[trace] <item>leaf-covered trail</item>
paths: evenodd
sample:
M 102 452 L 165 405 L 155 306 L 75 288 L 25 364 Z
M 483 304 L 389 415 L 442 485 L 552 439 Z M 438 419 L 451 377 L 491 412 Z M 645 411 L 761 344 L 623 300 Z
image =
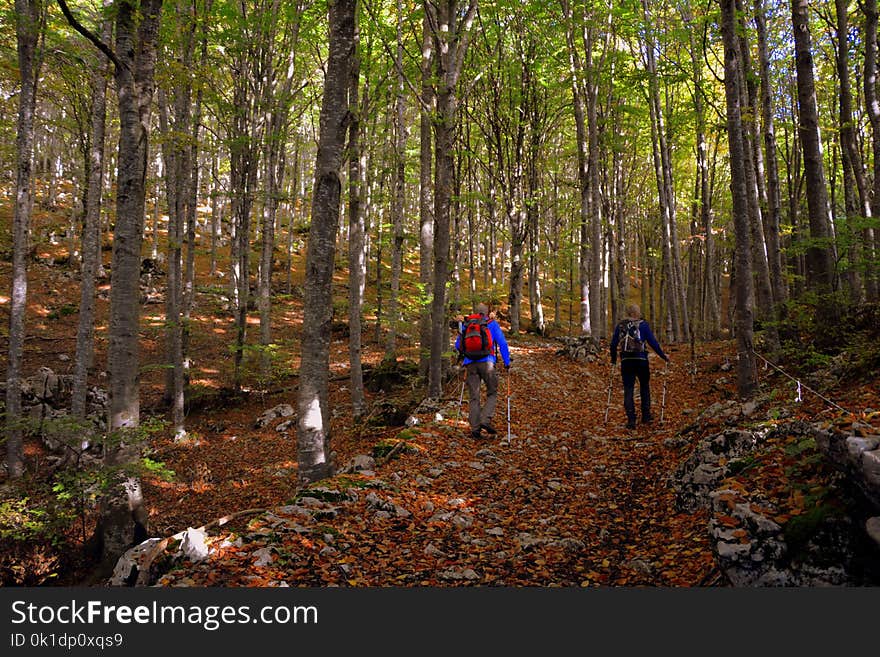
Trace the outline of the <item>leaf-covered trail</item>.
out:
M 714 571 L 704 515 L 676 512 L 668 477 L 682 458 L 682 451 L 664 443 L 685 421 L 684 405 L 700 406 L 684 366 L 669 370 L 664 424 L 631 432 L 625 431 L 619 378 L 615 376 L 608 424 L 604 423 L 609 369 L 607 358 L 595 363 L 577 363 L 556 354 L 557 344 L 524 341 L 511 345 L 514 366 L 510 374 L 511 442 L 507 445 L 507 383 L 502 372 L 495 423 L 499 437 L 476 441 L 467 434 L 467 394 L 458 418 L 460 382 L 451 381 L 440 421 L 432 412 L 406 433 L 406 448 L 370 473 L 341 474 L 321 485 L 325 490 L 235 523 L 236 529 L 211 533 L 209 558 L 196 566 L 179 559 L 162 581 L 163 585 L 294 586 L 634 586 L 699 586 L 711 581 Z M 659 419 L 664 376 L 652 359 L 655 419 Z M 361 439 L 361 453 L 369 452 L 368 436 Z

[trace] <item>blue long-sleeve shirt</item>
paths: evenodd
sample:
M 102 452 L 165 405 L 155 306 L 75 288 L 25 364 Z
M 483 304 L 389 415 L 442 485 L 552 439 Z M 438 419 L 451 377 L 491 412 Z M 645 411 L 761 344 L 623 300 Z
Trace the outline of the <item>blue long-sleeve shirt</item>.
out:
M 496 351 L 500 352 L 503 362 L 506 367 L 510 367 L 510 356 L 508 344 L 498 323 L 494 320 L 489 320 L 487 324 L 491 334 L 494 345 L 496 345 Z M 473 360 L 465 357 L 462 361 L 464 365 L 474 362 L 481 362 L 496 361 L 496 355 L 493 353 L 482 358 Z M 460 345 L 461 336 L 459 333 L 455 343 L 455 349 L 458 350 Z
M 639 321 L 639 330 L 641 336 L 653 350 L 653 351 L 665 361 L 668 361 L 668 358 L 660 346 L 647 321 L 643 319 Z M 617 359 L 617 351 L 618 345 L 622 337 L 622 327 L 620 323 L 616 327 L 610 345 L 611 364 L 615 364 Z M 641 352 L 635 357 L 647 360 L 648 356 L 647 350 Z

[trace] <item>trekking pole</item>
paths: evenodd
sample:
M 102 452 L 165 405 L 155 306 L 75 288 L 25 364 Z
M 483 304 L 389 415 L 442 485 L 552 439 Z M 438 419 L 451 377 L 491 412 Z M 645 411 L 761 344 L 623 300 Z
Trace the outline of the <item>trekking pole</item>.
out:
M 462 379 L 460 395 L 458 410 L 456 421 L 460 421 L 462 411 L 463 397 L 466 381 L 466 375 Z
M 607 425 L 611 402 L 612 390 L 614 369 L 614 365 L 612 364 L 609 371 L 609 378 L 607 396 L 606 408 L 605 412 L 604 421 Z
M 507 442 L 510 446 L 511 438 L 511 425 L 510 402 L 510 371 L 508 366 L 506 374 L 507 396 Z
M 668 375 L 668 371 L 669 365 L 667 360 L 664 369 L 664 374 L 662 394 L 661 404 L 660 423 L 662 424 L 664 420 L 665 408 L 665 404 L 667 388 Z

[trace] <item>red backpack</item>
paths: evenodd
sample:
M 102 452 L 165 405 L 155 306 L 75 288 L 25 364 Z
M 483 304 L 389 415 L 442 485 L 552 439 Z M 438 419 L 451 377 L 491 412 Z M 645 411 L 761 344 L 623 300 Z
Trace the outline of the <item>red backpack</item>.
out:
M 464 357 L 471 360 L 479 360 L 493 353 L 494 345 L 487 318 L 479 314 L 474 314 L 465 318 L 459 342 L 459 350 Z

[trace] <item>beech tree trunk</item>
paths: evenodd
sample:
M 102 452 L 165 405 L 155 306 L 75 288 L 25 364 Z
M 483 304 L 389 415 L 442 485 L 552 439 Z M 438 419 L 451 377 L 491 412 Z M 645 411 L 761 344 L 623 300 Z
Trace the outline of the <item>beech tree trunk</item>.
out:
M 433 262 L 434 228 L 432 198 L 433 159 L 431 110 L 435 103 L 435 95 L 431 81 L 434 53 L 430 27 L 426 13 L 423 25 L 423 35 L 421 69 L 420 156 L 419 217 L 420 229 L 419 240 L 420 250 L 419 281 L 422 288 L 419 321 L 420 358 L 419 369 L 421 375 L 427 378 L 429 370 L 432 327 L 431 314 L 431 300 L 433 296 Z
M 830 293 L 834 286 L 834 257 L 831 241 L 830 212 L 822 154 L 814 76 L 811 38 L 809 26 L 809 0 L 791 0 L 796 65 L 800 139 L 803 147 L 804 167 L 811 243 L 807 250 L 807 284 L 813 290 L 820 293 Z
M 115 70 L 119 111 L 119 135 L 116 215 L 113 243 L 108 353 L 107 357 L 110 385 L 109 432 L 114 437 L 105 448 L 105 463 L 112 468 L 132 464 L 138 458 L 140 447 L 137 432 L 140 422 L 139 372 L 140 368 L 139 348 L 140 302 L 139 284 L 146 190 L 145 186 L 156 58 L 156 45 L 162 0 L 118 0 L 116 13 Z M 103 565 L 106 569 L 128 548 L 146 536 L 148 519 L 138 478 L 121 470 L 115 487 L 101 503 L 101 516 L 97 530 L 101 540 Z
M 298 396 L 297 453 L 300 480 L 304 482 L 316 481 L 332 475 L 334 467 L 330 450 L 330 412 L 328 391 L 330 326 L 332 321 L 332 285 L 341 191 L 340 171 L 349 116 L 349 93 L 352 60 L 355 50 L 356 0 L 330 0 L 329 5 L 329 49 L 320 119 L 319 138 L 312 206 L 312 215 L 306 261 L 300 379 Z
M 589 257 L 590 195 L 588 130 L 586 115 L 586 94 L 581 79 L 584 75 L 584 68 L 579 51 L 576 47 L 574 38 L 575 30 L 574 17 L 568 0 L 561 0 L 563 16 L 566 21 L 566 40 L 569 58 L 569 70 L 571 77 L 574 116 L 576 131 L 579 201 L 580 235 L 580 251 L 578 276 L 580 293 L 580 309 L 579 313 L 581 334 L 592 335 L 589 283 Z
M 95 282 L 98 260 L 101 256 L 99 242 L 100 218 L 103 189 L 107 77 L 109 69 L 107 60 L 103 54 L 96 53 L 96 65 L 90 76 L 91 82 L 92 113 L 90 118 L 89 159 L 85 207 L 85 218 L 82 237 L 81 286 L 71 410 L 75 417 L 85 419 L 87 412 L 88 374 L 93 362 L 94 351 L 95 295 Z M 112 22 L 105 18 L 101 30 L 101 38 L 104 43 L 110 42 L 112 35 Z M 112 0 L 104 0 L 105 8 Z
M 456 0 L 442 0 L 438 3 L 425 3 L 436 54 L 437 106 L 436 118 L 434 122 L 435 151 L 434 222 L 434 245 L 433 298 L 431 308 L 432 332 L 428 387 L 428 397 L 439 400 L 442 395 L 443 355 L 447 347 L 448 333 L 446 322 L 446 287 L 448 272 L 450 233 L 450 219 L 454 172 L 454 140 L 459 117 L 457 87 L 469 41 L 470 28 L 476 12 L 477 2 L 473 0 L 463 9 Z
M 183 362 L 181 313 L 182 295 L 182 251 L 186 178 L 189 174 L 188 159 L 179 138 L 173 138 L 172 132 L 184 131 L 189 121 L 188 85 L 184 84 L 174 92 L 174 123 L 170 118 L 164 90 L 158 91 L 161 130 L 166 137 L 163 143 L 166 175 L 166 192 L 169 214 L 167 237 L 167 270 L 165 304 L 166 362 L 167 366 L 164 396 L 164 402 L 172 407 L 172 429 L 176 438 L 184 435 L 183 422 L 184 409 L 183 396 Z
M 860 246 L 856 238 L 859 232 L 856 227 L 859 216 L 870 217 L 871 213 L 867 184 L 863 173 L 861 157 L 858 147 L 853 122 L 852 92 L 849 71 L 849 36 L 848 3 L 841 0 L 835 0 L 837 41 L 836 64 L 839 88 L 839 114 L 841 157 L 844 180 L 846 219 L 849 235 L 846 246 L 848 265 L 845 275 L 851 300 L 858 302 L 862 300 L 862 283 L 858 265 L 860 258 Z
M 746 37 L 745 22 L 741 9 L 741 1 L 737 0 L 738 32 L 738 42 L 740 50 L 741 77 L 739 88 L 742 97 L 741 101 L 743 138 L 743 146 L 746 159 L 743 163 L 747 182 L 749 217 L 751 230 L 753 289 L 756 296 L 754 307 L 759 319 L 766 320 L 772 318 L 771 312 L 773 305 L 763 226 L 763 210 L 761 200 L 761 175 L 757 136 L 756 88 L 755 79 L 751 67 L 750 46 Z
M 731 185 L 735 238 L 735 268 L 736 272 L 735 295 L 735 325 L 737 345 L 737 389 L 741 398 L 750 398 L 756 390 L 755 363 L 753 348 L 753 333 L 751 255 L 747 179 L 744 163 L 746 157 L 743 141 L 742 111 L 741 100 L 743 96 L 739 86 L 742 81 L 742 61 L 737 37 L 736 0 L 721 0 L 723 41 L 724 45 L 724 81 L 727 110 L 727 129 L 730 155 Z
M 361 113 L 362 108 L 359 103 L 359 84 L 360 68 L 359 41 L 359 28 L 356 23 L 349 84 L 349 102 L 351 107 L 348 148 L 349 152 L 349 203 L 348 207 L 349 227 L 349 334 L 350 380 L 353 417 L 359 418 L 364 414 L 365 406 L 362 360 L 362 312 L 366 275 L 365 222 L 361 199 L 365 173 L 362 166 L 360 127 Z
M 680 342 L 685 338 L 683 327 L 686 323 L 686 317 L 682 317 L 684 309 L 681 303 L 676 269 L 678 265 L 676 254 L 673 250 L 673 245 L 677 245 L 673 231 L 676 219 L 673 177 L 666 135 L 666 128 L 663 110 L 660 100 L 660 93 L 655 51 L 657 47 L 651 27 L 646 30 L 645 53 L 645 66 L 649 77 L 648 90 L 648 101 L 651 115 L 653 155 L 661 216 L 663 267 L 663 277 L 666 282 L 664 298 L 670 315 L 673 341 Z M 641 0 L 646 27 L 651 25 L 651 5 L 649 0 Z
M 864 0 L 861 6 L 865 15 L 865 23 L 863 40 L 865 47 L 863 80 L 866 110 L 872 129 L 871 147 L 873 156 L 873 191 L 871 203 L 872 216 L 880 216 L 880 104 L 877 94 L 878 60 L 877 37 L 878 15 L 877 0 Z M 866 262 L 865 280 L 866 296 L 869 301 L 877 301 L 880 297 L 880 284 L 878 277 L 876 234 L 872 227 L 866 227 L 863 231 L 863 246 Z
M 389 319 L 385 358 L 392 360 L 396 358 L 398 324 L 401 316 L 399 298 L 404 244 L 405 164 L 406 131 L 404 111 L 405 105 L 403 72 L 402 9 L 398 0 L 397 44 L 396 57 L 397 82 L 392 114 L 392 123 L 393 153 L 392 157 L 393 183 L 391 212 L 392 228 L 392 249 L 390 291 L 388 315 Z
M 782 311 L 788 295 L 782 260 L 782 252 L 780 236 L 781 210 L 781 199 L 776 136 L 774 118 L 773 90 L 770 78 L 770 59 L 768 46 L 764 0 L 754 0 L 756 29 L 761 87 L 761 102 L 766 180 L 767 201 L 765 219 L 766 230 L 765 235 L 772 294 L 778 313 Z
M 38 62 L 37 45 L 41 27 L 42 9 L 40 0 L 15 0 L 17 48 L 21 87 L 19 92 L 16 149 L 16 196 L 13 219 L 12 235 L 13 239 L 12 280 L 6 384 L 6 464 L 9 477 L 15 480 L 24 474 L 23 433 L 21 422 L 21 372 L 25 333 L 25 316 L 27 297 L 27 261 L 29 246 L 29 229 L 33 198 L 31 175 L 33 163 L 34 133 L 34 118 L 36 98 Z

